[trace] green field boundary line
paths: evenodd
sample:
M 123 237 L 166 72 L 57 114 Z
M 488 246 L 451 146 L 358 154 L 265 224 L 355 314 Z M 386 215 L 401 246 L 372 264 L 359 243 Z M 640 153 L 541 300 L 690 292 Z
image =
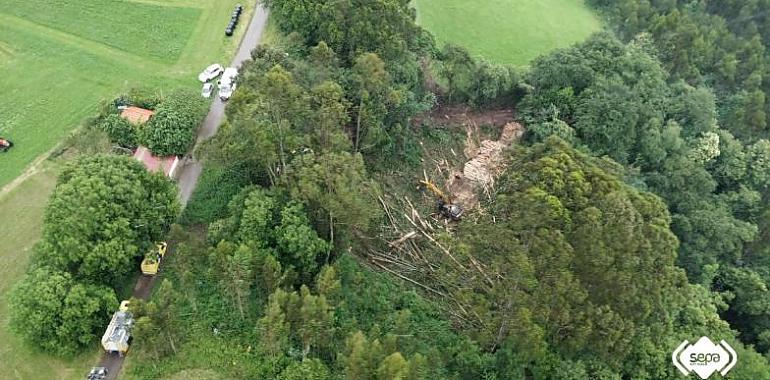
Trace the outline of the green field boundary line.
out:
M 47 39 L 57 41 L 109 60 L 119 62 L 124 62 L 136 67 L 138 69 L 155 70 L 159 71 L 168 69 L 171 65 L 165 64 L 142 58 L 130 53 L 90 40 L 83 38 L 27 20 L 0 12 L 0 21 L 5 25 L 18 30 L 30 32 Z
M 212 6 L 200 8 L 202 11 L 194 30 L 191 34 L 177 61 L 173 66 L 174 71 L 183 69 L 185 65 L 184 63 L 190 61 L 191 57 L 195 55 L 199 47 L 198 43 L 203 39 L 199 36 L 204 33 L 206 27 L 211 22 L 213 4 Z
M 173 2 L 168 2 L 153 0 L 126 0 L 126 2 L 131 3 L 135 3 L 144 4 L 162 7 L 177 8 L 181 7 L 188 8 L 205 9 L 209 9 L 206 6 L 198 4 L 180 4 Z

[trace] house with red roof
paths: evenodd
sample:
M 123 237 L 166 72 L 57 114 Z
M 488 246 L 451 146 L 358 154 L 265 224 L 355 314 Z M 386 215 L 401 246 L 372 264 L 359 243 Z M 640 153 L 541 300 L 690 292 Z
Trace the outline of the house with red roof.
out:
M 133 156 L 134 158 L 142 163 L 149 172 L 161 172 L 169 178 L 173 179 L 177 173 L 177 170 L 179 166 L 179 157 L 175 156 L 160 157 L 153 155 L 151 151 L 147 147 L 139 146 Z
M 133 124 L 142 124 L 147 123 L 154 114 L 154 111 L 132 106 L 124 108 L 121 112 L 121 117 L 127 120 Z

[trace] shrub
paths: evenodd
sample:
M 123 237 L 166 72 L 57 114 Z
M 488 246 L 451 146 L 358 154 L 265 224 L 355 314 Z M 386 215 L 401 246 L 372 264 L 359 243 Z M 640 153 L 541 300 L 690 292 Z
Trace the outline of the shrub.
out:
M 164 99 L 157 109 L 154 116 L 140 134 L 140 143 L 147 146 L 153 153 L 160 156 L 177 155 L 183 155 L 190 149 L 194 142 L 196 130 L 205 115 L 207 108 L 207 102 L 196 93 L 188 90 L 177 90 Z
M 121 146 L 128 148 L 135 148 L 137 145 L 137 137 L 136 128 L 118 114 L 108 114 L 98 125 L 99 128 L 107 133 L 111 141 Z

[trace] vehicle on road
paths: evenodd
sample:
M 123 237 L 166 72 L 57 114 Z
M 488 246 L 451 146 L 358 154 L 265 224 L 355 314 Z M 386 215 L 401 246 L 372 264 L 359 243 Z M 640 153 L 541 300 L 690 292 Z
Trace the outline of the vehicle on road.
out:
M 0 152 L 5 152 L 11 148 L 12 146 L 13 148 L 13 142 L 12 142 L 9 140 L 2 138 L 0 138 Z
M 237 78 L 238 76 L 238 72 L 237 68 L 229 67 L 224 70 L 220 82 L 223 84 L 230 84 L 234 82 Z
M 205 98 L 210 98 L 214 88 L 214 85 L 211 83 L 205 83 L 202 88 L 201 95 Z
M 214 79 L 223 73 L 223 67 L 219 64 L 213 64 L 208 66 L 204 71 L 200 73 L 198 77 L 199 81 L 204 83 Z
M 121 302 L 118 311 L 114 313 L 112 318 L 101 340 L 102 346 L 107 353 L 112 354 L 117 354 L 121 356 L 125 355 L 129 348 L 131 341 L 130 331 L 134 323 L 133 316 L 128 309 L 129 305 L 129 301 L 125 300 Z
M 226 84 L 224 83 L 220 85 L 219 90 L 219 96 L 222 101 L 225 101 L 229 99 L 232 95 L 236 88 L 236 84 L 233 82 L 234 83 L 230 83 Z
M 221 100 L 225 101 L 229 99 L 232 95 L 236 88 L 236 80 L 238 76 L 238 72 L 236 68 L 228 67 L 224 72 L 218 84 L 219 88 L 219 96 Z
M 167 242 L 160 242 L 156 243 L 152 250 L 146 254 L 141 264 L 141 270 L 144 275 L 148 275 L 152 276 L 157 274 L 159 270 L 159 266 L 162 260 L 166 253 L 167 249 Z
M 88 380 L 102 380 L 106 379 L 108 372 L 107 368 L 103 367 L 93 367 L 89 373 L 86 378 Z

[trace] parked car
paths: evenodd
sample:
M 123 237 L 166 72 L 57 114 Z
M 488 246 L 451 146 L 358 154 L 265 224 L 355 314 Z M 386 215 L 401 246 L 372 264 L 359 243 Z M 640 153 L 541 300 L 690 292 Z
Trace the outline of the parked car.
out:
M 238 72 L 236 68 L 230 67 L 229 67 L 224 70 L 220 82 L 223 84 L 229 84 L 233 83 L 238 76 Z
M 208 66 L 204 71 L 200 73 L 198 77 L 199 81 L 204 83 L 216 78 L 223 73 L 223 67 L 219 64 L 213 64 Z
M 221 84 L 219 88 L 219 96 L 222 101 L 227 101 L 232 95 L 236 88 L 236 83 L 232 82 L 232 83 Z
M 108 372 L 107 368 L 103 367 L 93 367 L 87 376 L 86 380 L 101 380 L 105 379 L 108 373 Z
M 201 93 L 202 97 L 206 98 L 210 98 L 211 95 L 213 91 L 214 85 L 211 83 L 205 83 L 202 88 L 202 92 Z

